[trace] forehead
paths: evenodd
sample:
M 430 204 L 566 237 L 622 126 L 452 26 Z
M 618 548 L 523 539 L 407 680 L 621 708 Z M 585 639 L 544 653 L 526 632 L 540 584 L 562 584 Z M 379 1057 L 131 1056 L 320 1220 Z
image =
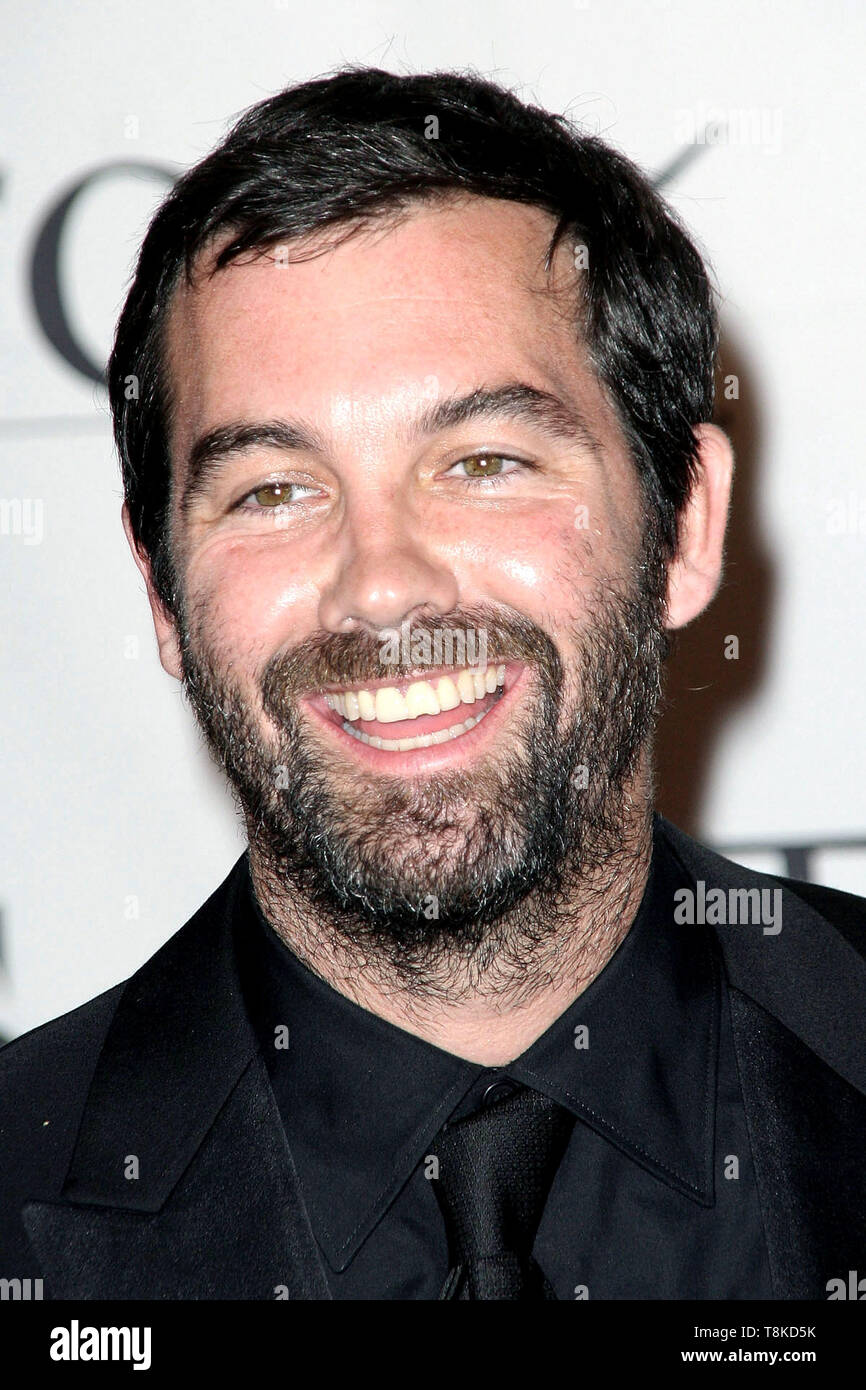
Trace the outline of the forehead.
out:
M 222 421 L 275 413 L 281 408 L 314 420 L 326 433 L 363 427 L 369 436 L 388 434 L 400 413 L 416 406 L 418 399 L 520 376 L 541 387 L 578 396 L 600 434 L 616 430 L 579 338 L 576 320 L 577 276 L 568 239 L 561 241 L 549 271 L 544 265 L 555 221 L 545 210 L 496 199 L 461 196 L 434 204 L 418 203 L 398 219 L 376 221 L 332 247 L 327 232 L 231 263 L 214 275 L 199 274 L 193 287 L 180 287 L 168 314 L 166 339 L 175 406 L 172 455 L 181 458 L 196 434 Z M 207 272 L 219 243 L 202 258 L 201 269 Z

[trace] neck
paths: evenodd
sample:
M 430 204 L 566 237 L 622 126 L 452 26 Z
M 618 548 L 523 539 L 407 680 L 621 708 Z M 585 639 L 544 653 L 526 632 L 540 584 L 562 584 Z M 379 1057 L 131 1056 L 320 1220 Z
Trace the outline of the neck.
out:
M 250 840 L 250 866 L 256 896 L 271 926 L 301 961 L 334 989 L 373 1014 L 457 1056 L 487 1066 L 504 1066 L 525 1051 L 599 975 L 631 928 L 646 886 L 652 854 L 652 817 L 648 792 L 639 797 L 632 786 L 620 804 L 627 809 L 616 848 L 590 870 L 575 876 L 556 902 L 542 898 L 523 903 L 514 918 L 498 925 L 489 950 L 476 952 L 469 960 L 449 958 L 427 977 L 423 991 L 395 970 L 392 961 L 365 951 L 306 901 L 293 885 L 281 881 L 258 846 Z

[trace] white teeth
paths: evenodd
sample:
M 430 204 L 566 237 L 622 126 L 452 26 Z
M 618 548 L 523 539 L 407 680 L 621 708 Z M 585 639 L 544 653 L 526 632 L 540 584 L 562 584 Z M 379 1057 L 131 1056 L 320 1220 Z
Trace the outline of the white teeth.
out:
M 409 719 L 425 714 L 438 714 L 440 709 L 436 694 L 429 682 L 425 681 L 411 683 L 406 693 L 406 703 Z
M 359 705 L 360 718 L 367 721 L 374 720 L 376 716 L 376 706 L 375 699 L 371 692 L 363 689 L 357 692 L 357 696 Z
M 377 690 L 375 695 L 376 711 L 376 721 L 381 723 L 394 722 L 407 719 L 409 715 L 406 701 L 403 695 L 394 687 L 382 687 Z
M 476 697 L 476 690 L 472 674 L 468 671 L 461 671 L 457 679 L 457 687 L 463 703 L 471 704 L 475 703 Z
M 347 722 L 343 724 L 344 731 L 360 741 L 376 748 L 388 751 L 409 751 L 413 749 L 443 743 L 451 739 L 457 738 L 477 725 L 485 718 L 488 710 L 470 717 L 463 722 L 433 734 L 397 740 L 389 740 L 374 736 L 369 736 Z
M 326 705 L 349 722 L 368 721 L 391 723 L 456 709 L 462 704 L 471 705 L 493 693 L 505 683 L 505 663 L 496 667 L 488 666 L 482 672 L 466 669 L 456 675 L 439 677 L 435 683 L 425 680 L 411 682 L 404 694 L 394 686 L 379 687 L 375 690 L 359 689 L 339 693 L 327 692 L 324 696 Z
M 459 707 L 461 700 L 459 692 L 453 680 L 448 677 L 443 677 L 437 682 L 436 695 L 440 711 L 447 711 Z
M 345 705 L 345 716 L 349 721 L 358 720 L 360 717 L 360 707 L 357 695 L 353 692 L 349 691 L 343 697 Z

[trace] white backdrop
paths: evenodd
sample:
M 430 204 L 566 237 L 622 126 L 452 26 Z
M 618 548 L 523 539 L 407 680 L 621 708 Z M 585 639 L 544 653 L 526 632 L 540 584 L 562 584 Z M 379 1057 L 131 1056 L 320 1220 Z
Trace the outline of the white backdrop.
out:
M 355 60 L 403 71 L 472 66 L 554 110 L 567 110 L 657 175 L 674 167 L 664 189 L 709 256 L 723 300 L 726 370 L 739 378 L 740 396 L 721 412 L 737 448 L 739 466 L 727 584 L 708 617 L 687 633 L 676 660 L 662 743 L 662 808 L 687 830 L 757 867 L 793 871 L 866 895 L 864 710 L 863 561 L 866 542 L 862 401 L 864 126 L 860 88 L 866 21 L 862 0 L 794 0 L 756 7 L 751 0 L 542 0 L 528 7 L 520 0 L 349 0 L 312 7 L 295 0 L 164 0 L 14 4 L 4 0 L 5 71 L 0 162 L 2 395 L 0 401 L 4 788 L 0 1032 L 10 1038 L 125 978 L 170 936 L 221 880 L 244 845 L 230 800 L 210 764 L 176 686 L 159 667 L 144 591 L 120 528 L 121 491 L 104 393 L 65 360 L 48 304 L 39 318 L 30 282 L 32 257 L 50 236 L 51 215 L 68 191 L 104 165 L 138 164 L 180 170 L 207 153 L 241 109 L 282 87 Z M 156 176 L 113 169 L 92 180 L 68 210 L 59 256 L 60 300 L 77 350 L 102 365 L 146 218 L 167 185 Z M 727 634 L 740 637 L 739 662 L 719 657 Z

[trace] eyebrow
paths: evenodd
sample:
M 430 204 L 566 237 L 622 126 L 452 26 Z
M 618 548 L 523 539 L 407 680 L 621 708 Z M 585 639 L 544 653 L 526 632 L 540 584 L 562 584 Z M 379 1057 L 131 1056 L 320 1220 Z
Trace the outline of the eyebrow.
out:
M 602 463 L 604 451 L 580 409 L 554 394 L 522 382 L 510 382 L 494 388 L 478 388 L 462 396 L 447 397 L 428 406 L 401 433 L 411 442 L 478 419 L 525 421 L 560 442 L 586 450 Z M 197 438 L 187 454 L 185 480 L 180 505 L 184 517 L 196 502 L 210 490 L 231 459 L 255 449 L 268 448 L 284 452 L 312 453 L 324 456 L 329 452 L 327 442 L 316 428 L 302 420 L 277 418 L 259 421 L 233 421 L 210 429 Z

